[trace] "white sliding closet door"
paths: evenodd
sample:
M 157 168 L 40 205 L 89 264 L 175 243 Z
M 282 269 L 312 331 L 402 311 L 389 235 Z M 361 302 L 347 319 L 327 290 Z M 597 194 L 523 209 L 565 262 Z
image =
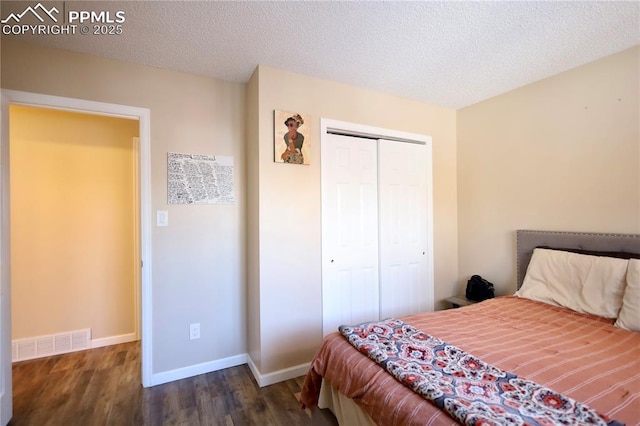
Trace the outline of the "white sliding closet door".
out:
M 379 191 L 380 243 L 380 318 L 403 316 L 429 310 L 432 296 L 431 284 L 428 279 L 428 260 L 427 231 L 428 187 L 429 180 L 428 169 L 428 148 L 423 144 L 379 140 Z
M 322 209 L 323 335 L 329 334 L 342 324 L 352 324 L 379 319 L 378 240 L 377 140 L 329 134 L 323 139 L 321 168 L 322 178 Z

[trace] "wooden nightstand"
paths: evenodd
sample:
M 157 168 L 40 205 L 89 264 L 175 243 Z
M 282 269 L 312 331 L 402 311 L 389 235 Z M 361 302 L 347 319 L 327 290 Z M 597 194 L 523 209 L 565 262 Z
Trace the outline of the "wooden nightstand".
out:
M 453 296 L 445 299 L 445 300 L 451 304 L 453 309 L 454 308 L 458 308 L 459 307 L 471 305 L 476 303 L 478 302 L 467 299 L 463 296 Z

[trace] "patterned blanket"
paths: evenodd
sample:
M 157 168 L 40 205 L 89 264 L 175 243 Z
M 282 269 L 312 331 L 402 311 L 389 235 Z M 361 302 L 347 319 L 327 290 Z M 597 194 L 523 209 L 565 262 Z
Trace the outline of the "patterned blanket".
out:
M 463 424 L 475 425 L 623 425 L 618 422 L 603 418 L 597 412 L 585 405 L 545 387 L 494 367 L 468 353 L 437 338 L 420 331 L 400 320 L 388 319 L 383 321 L 365 323 L 354 326 L 340 326 L 339 330 L 353 346 L 379 364 L 399 381 L 449 414 Z

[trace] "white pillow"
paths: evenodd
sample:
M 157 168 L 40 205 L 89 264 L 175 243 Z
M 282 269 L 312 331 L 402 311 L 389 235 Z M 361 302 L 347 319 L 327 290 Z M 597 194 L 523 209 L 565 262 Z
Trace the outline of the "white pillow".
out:
M 630 259 L 629 262 L 626 277 L 626 287 L 622 303 L 622 307 L 615 325 L 625 329 L 640 332 L 640 259 Z
M 607 318 L 617 318 L 621 307 L 625 285 L 628 260 L 608 257 L 586 255 L 563 251 L 535 248 L 521 288 L 516 292 L 517 296 L 540 301 L 554 305 L 568 308 L 578 312 L 587 313 Z

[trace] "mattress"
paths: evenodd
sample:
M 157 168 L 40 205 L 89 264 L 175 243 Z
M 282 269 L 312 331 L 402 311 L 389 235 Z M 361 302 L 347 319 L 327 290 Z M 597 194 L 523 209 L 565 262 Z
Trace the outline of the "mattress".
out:
M 414 315 L 400 318 L 418 329 L 448 342 L 494 366 L 547 387 L 585 404 L 607 417 L 629 425 L 640 425 L 640 333 L 625 330 L 614 326 L 612 320 L 578 312 L 515 296 L 503 296 L 463 308 Z M 326 380 L 332 387 L 355 402 L 377 423 L 383 425 L 448 425 L 457 424 L 455 420 L 422 397 L 400 383 L 373 361 L 359 352 L 340 334 L 336 332 L 326 337 L 313 360 L 301 394 L 301 402 L 311 409 L 317 405 L 322 381 Z

